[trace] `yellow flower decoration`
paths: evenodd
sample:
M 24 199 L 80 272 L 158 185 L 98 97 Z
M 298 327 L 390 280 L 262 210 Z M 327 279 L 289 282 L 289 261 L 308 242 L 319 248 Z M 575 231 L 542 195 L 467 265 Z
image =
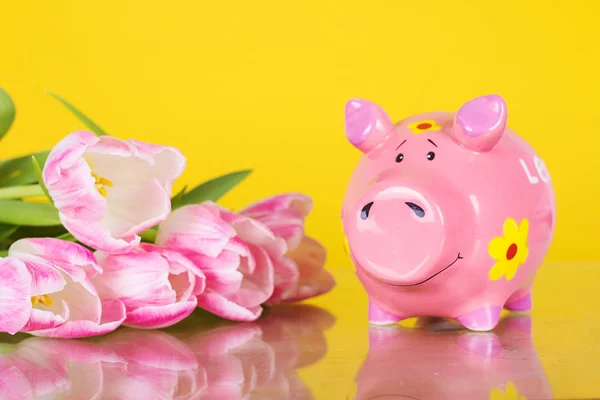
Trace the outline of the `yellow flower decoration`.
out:
M 499 387 L 495 387 L 490 391 L 489 400 L 528 400 L 525 396 L 519 394 L 516 387 L 513 382 L 508 382 L 505 386 L 505 391 L 503 391 Z
M 489 278 L 494 281 L 499 279 L 504 275 L 507 280 L 511 280 L 515 275 L 519 266 L 524 263 L 528 255 L 528 251 L 527 242 L 529 226 L 527 219 L 523 219 L 520 225 L 512 218 L 508 218 L 504 223 L 503 228 L 503 236 L 495 237 L 491 240 L 488 246 L 488 252 L 491 257 L 497 260 L 496 264 L 489 270 Z
M 437 131 L 441 130 L 442 127 L 434 120 L 424 120 L 422 121 L 418 121 L 408 125 L 408 128 L 412 130 L 413 134 L 419 134 L 423 133 L 427 131 Z

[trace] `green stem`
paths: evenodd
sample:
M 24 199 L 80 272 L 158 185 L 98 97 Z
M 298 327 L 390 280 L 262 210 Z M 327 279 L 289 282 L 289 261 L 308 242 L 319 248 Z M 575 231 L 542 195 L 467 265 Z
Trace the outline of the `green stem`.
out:
M 34 196 L 44 196 L 44 193 L 40 185 L 34 184 L 36 185 L 12 186 L 0 188 L 0 200 L 13 199 L 17 199 L 25 197 Z

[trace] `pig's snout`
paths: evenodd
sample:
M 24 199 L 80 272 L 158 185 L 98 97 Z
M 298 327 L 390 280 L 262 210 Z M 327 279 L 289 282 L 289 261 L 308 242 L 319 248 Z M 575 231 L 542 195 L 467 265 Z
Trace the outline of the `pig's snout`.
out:
M 459 249 L 449 249 L 449 243 L 453 240 L 447 236 L 448 218 L 444 219 L 444 210 L 449 208 L 444 202 L 444 194 L 437 191 L 435 187 L 426 189 L 420 182 L 411 181 L 392 180 L 377 183 L 366 190 L 356 204 L 355 211 L 346 216 L 348 242 L 353 255 L 365 272 L 386 283 L 409 286 L 418 284 L 425 281 L 455 259 Z

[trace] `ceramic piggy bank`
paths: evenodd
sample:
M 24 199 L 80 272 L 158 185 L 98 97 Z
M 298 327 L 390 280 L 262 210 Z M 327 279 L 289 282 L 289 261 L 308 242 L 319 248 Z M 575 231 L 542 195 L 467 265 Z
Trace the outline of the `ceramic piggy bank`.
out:
M 456 319 L 466 328 L 477 331 L 492 330 L 498 322 L 502 308 L 515 311 L 528 311 L 532 306 L 531 292 L 536 273 L 549 248 L 555 226 L 555 199 L 550 177 L 543 161 L 527 143 L 507 127 L 507 106 L 501 96 L 489 95 L 469 100 L 456 113 L 434 112 L 412 116 L 394 124 L 382 108 L 366 100 L 352 100 L 347 103 L 345 113 L 345 128 L 348 141 L 363 153 L 349 181 L 342 210 L 343 227 L 350 255 L 356 267 L 357 274 L 369 297 L 369 321 L 373 324 L 392 324 L 409 317 L 430 316 Z

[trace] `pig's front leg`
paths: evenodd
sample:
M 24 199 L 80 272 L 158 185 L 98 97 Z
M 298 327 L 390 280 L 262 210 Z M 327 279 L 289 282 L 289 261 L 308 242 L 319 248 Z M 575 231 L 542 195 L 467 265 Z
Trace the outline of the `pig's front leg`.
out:
M 496 327 L 499 321 L 502 307 L 498 306 L 487 306 L 489 307 L 484 307 L 456 318 L 465 328 L 474 331 L 489 331 Z
M 382 309 L 376 305 L 371 301 L 369 301 L 369 305 L 368 316 L 369 322 L 374 325 L 390 325 L 396 323 L 406 318 L 391 313 Z

